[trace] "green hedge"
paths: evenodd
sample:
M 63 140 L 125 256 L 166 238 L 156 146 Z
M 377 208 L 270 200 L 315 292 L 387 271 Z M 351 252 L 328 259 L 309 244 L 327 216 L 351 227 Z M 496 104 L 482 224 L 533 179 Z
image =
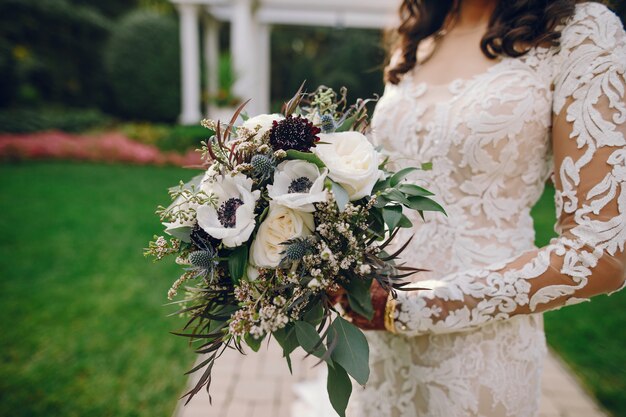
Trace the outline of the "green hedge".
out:
M 81 132 L 88 129 L 96 127 L 101 127 L 110 123 L 112 119 L 95 109 L 59 109 L 14 109 L 0 110 L 0 132 L 7 133 L 26 133 L 49 130 L 60 130 L 68 132 Z
M 2 81 L 3 97 L 0 106 L 17 105 L 34 105 L 53 102 L 71 106 L 99 106 L 107 101 L 104 75 L 102 70 L 101 52 L 110 30 L 111 22 L 96 10 L 90 7 L 72 4 L 65 0 L 0 0 L 0 38 L 3 44 L 0 48 L 1 59 L 0 66 L 0 77 L 9 77 L 12 90 L 8 94 L 5 88 L 6 78 Z
M 199 125 L 186 126 L 178 125 L 173 126 L 161 124 L 139 123 L 129 123 L 122 126 L 122 130 L 126 136 L 135 141 L 155 146 L 164 151 L 170 151 L 185 152 L 189 150 L 199 149 L 201 146 L 201 142 L 207 140 L 215 133 Z
M 105 62 L 114 97 L 115 110 L 121 117 L 142 120 L 171 122 L 177 118 L 180 108 L 180 58 L 178 28 L 177 20 L 173 17 L 161 15 L 150 11 L 138 11 L 125 16 L 117 25 L 105 50 Z

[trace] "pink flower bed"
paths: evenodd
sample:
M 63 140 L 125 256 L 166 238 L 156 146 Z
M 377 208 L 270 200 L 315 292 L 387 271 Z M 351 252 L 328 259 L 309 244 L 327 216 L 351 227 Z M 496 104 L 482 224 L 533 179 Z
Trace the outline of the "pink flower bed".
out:
M 186 166 L 197 165 L 201 163 L 200 155 L 196 152 L 191 150 L 184 154 L 172 152 L 163 152 L 154 146 L 136 142 L 117 132 L 104 133 L 97 136 L 83 136 L 54 131 L 29 134 L 0 134 L 0 160 L 48 160 L 53 159 L 135 164 L 142 165 L 167 165 Z

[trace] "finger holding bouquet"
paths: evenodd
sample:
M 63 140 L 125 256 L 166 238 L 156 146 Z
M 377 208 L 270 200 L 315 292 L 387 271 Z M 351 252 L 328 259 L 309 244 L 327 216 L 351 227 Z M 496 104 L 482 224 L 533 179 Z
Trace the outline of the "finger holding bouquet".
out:
M 361 329 L 384 329 L 384 303 L 407 285 L 406 279 L 420 269 L 396 262 L 408 242 L 392 253 L 387 251 L 400 229 L 413 226 L 403 210 L 444 212 L 427 190 L 406 181 L 407 175 L 421 167 L 407 168 L 397 172 L 388 171 L 388 159 L 368 141 L 367 99 L 348 105 L 345 88 L 338 93 L 329 88 L 321 87 L 308 95 L 299 91 L 284 107 L 282 113 L 245 118 L 239 109 L 228 124 L 210 120 L 203 121 L 203 125 L 215 133 L 201 148 L 206 167 L 203 174 L 170 190 L 172 204 L 157 211 L 170 237 L 155 237 L 145 252 L 159 260 L 171 254 L 184 270 L 167 295 L 173 300 L 179 292 L 185 295 L 175 302 L 187 319 L 183 331 L 175 333 L 189 338 L 197 352 L 207 357 L 192 371 L 205 370 L 196 386 L 186 394 L 190 399 L 205 386 L 209 390 L 213 363 L 229 348 L 258 350 L 263 340 L 273 337 L 280 345 L 289 368 L 291 352 L 300 347 L 328 366 L 328 390 L 331 402 L 338 414 L 343 416 L 351 393 L 351 378 L 363 386 L 369 378 L 369 347 Z M 351 321 L 338 315 L 335 306 L 339 300 Z

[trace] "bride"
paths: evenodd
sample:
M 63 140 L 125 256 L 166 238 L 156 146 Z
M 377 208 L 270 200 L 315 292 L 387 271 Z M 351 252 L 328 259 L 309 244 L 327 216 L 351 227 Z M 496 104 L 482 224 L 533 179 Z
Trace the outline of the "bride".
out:
M 430 289 L 400 293 L 396 300 L 375 287 L 373 301 L 378 311 L 372 323 L 348 311 L 354 323 L 369 331 L 371 377 L 366 387 L 358 387 L 349 407 L 350 417 L 530 417 L 538 414 L 542 365 L 546 351 L 541 313 L 621 289 L 625 281 L 626 199 L 626 80 L 626 36 L 618 17 L 603 4 L 570 0 L 403 0 L 398 43 L 386 72 L 387 86 L 373 116 L 373 134 L 400 166 L 431 161 L 434 167 L 412 179 L 432 189 L 449 214 L 414 220 L 416 227 L 403 237 L 415 236 L 403 256 L 408 263 L 431 271 L 420 275 L 416 285 Z M 559 237 L 542 249 L 536 249 L 530 209 L 537 201 L 551 172 L 556 191 Z

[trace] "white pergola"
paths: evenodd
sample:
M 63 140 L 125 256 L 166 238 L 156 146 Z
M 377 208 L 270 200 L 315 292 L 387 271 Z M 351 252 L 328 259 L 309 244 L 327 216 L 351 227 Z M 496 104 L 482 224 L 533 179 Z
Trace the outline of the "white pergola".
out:
M 252 99 L 246 110 L 252 114 L 269 112 L 270 94 L 270 32 L 272 24 L 302 25 L 378 29 L 388 27 L 395 22 L 395 12 L 400 0 L 206 0 L 170 0 L 176 5 L 180 19 L 181 62 L 182 70 L 182 106 L 180 122 L 184 124 L 195 124 L 202 118 L 200 64 L 204 58 L 207 69 L 207 94 L 214 95 L 218 89 L 219 29 L 220 22 L 231 21 L 230 46 L 236 80 L 233 93 L 238 97 Z M 200 50 L 200 27 L 202 27 L 203 51 Z

